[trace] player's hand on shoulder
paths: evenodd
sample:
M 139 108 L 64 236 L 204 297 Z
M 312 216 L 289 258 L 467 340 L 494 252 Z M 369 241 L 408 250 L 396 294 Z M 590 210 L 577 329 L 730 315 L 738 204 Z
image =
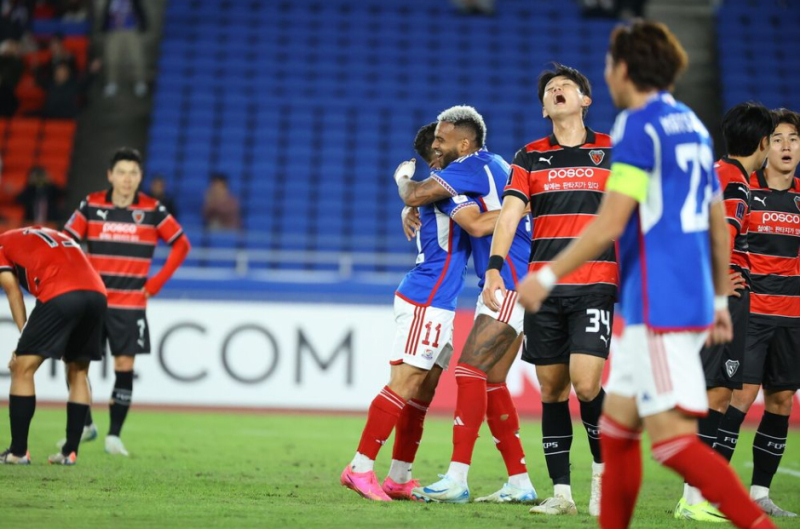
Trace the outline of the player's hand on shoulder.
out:
M 394 174 L 395 181 L 399 184 L 402 178 L 409 179 L 415 174 L 416 159 L 412 158 L 411 160 L 401 162 L 398 166 Z
M 494 311 L 499 311 L 506 294 L 505 284 L 499 271 L 494 269 L 486 270 L 484 287 L 482 292 L 483 302 L 489 308 Z
M 404 234 L 409 242 L 413 238 L 421 227 L 420 217 L 418 208 L 406 206 L 402 209 L 401 217 Z

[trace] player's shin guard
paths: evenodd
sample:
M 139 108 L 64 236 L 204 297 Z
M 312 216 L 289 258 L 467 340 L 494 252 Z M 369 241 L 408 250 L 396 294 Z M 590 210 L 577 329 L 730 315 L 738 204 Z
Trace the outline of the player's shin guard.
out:
M 405 404 L 404 400 L 386 385 L 372 402 L 369 409 L 367 421 L 357 451 L 371 460 L 375 460 L 380 449 L 388 438 L 398 421 Z
M 471 459 L 480 428 L 487 411 L 487 374 L 475 367 L 460 362 L 454 370 L 458 389 L 456 407 L 454 417 L 453 440 L 453 453 L 451 461 L 467 465 L 471 464 Z
M 754 465 L 751 485 L 769 488 L 773 477 L 777 470 L 785 450 L 787 440 L 789 417 L 775 414 L 765 411 L 757 430 L 753 443 L 753 461 Z
M 599 427 L 605 395 L 605 390 L 601 387 L 600 391 L 594 399 L 588 402 L 579 401 L 581 417 L 584 426 L 586 430 L 591 452 L 595 463 L 603 463 L 600 444 L 600 429 Z
M 111 398 L 110 409 L 110 425 L 108 435 L 119 437 L 132 401 L 133 371 L 115 371 L 116 378 Z
M 527 472 L 524 452 L 519 435 L 520 426 L 518 414 L 512 398 L 506 384 L 487 384 L 487 422 L 497 447 L 503 458 L 509 476 L 519 475 Z
M 25 456 L 28 449 L 28 437 L 30 424 L 34 415 L 36 406 L 36 396 L 23 396 L 9 395 L 9 412 L 11 436 L 11 442 L 10 449 L 12 454 L 19 457 Z
M 89 405 L 71 402 L 67 402 L 67 414 L 66 437 L 66 441 L 62 449 L 62 454 L 68 456 L 73 452 L 77 453 L 85 423 L 85 417 L 89 410 Z
M 640 444 L 641 433 L 623 426 L 604 415 L 600 420 L 602 457 L 605 464 L 604 474 L 601 487 L 601 503 L 599 524 L 602 529 L 627 528 L 633 514 L 642 479 L 642 464 Z
M 395 428 L 395 437 L 392 456 L 393 460 L 409 463 L 413 463 L 423 434 L 424 421 L 430 402 L 423 402 L 416 399 L 410 399 L 401 412 Z
M 752 502 L 735 473 L 718 454 L 699 441 L 695 435 L 684 435 L 651 445 L 653 456 L 658 462 L 682 475 L 686 482 L 700 490 L 704 498 L 717 505 L 720 511 L 736 526 L 742 528 L 759 528 L 774 527 L 763 512 Z
M 741 426 L 745 418 L 746 413 L 739 410 L 733 406 L 729 406 L 726 412 L 719 423 L 717 434 L 717 438 L 713 448 L 730 463 L 733 456 L 738 440 Z
M 543 403 L 542 428 L 542 439 L 549 475 L 555 485 L 570 485 L 570 468 L 569 458 L 573 435 L 573 431 L 568 401 L 554 403 Z

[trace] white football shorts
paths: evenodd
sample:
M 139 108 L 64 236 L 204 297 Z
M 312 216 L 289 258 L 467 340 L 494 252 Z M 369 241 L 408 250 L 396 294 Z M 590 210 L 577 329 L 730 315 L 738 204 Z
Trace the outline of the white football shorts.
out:
M 394 307 L 396 330 L 390 362 L 394 365 L 404 363 L 429 371 L 435 364 L 446 370 L 452 357 L 453 349 L 453 331 L 455 312 L 428 306 L 429 307 L 415 305 L 406 301 L 399 296 L 395 296 Z
M 487 315 L 503 323 L 507 323 L 514 328 L 518 335 L 523 332 L 524 317 L 525 311 L 523 307 L 517 302 L 518 296 L 516 291 L 511 290 L 507 290 L 505 298 L 502 297 L 499 291 L 496 291 L 497 300 L 501 303 L 501 307 L 499 311 L 494 311 L 485 305 L 482 295 L 479 295 L 476 308 L 475 317 L 479 315 Z
M 617 343 L 611 356 L 610 373 L 606 391 L 625 397 L 635 397 L 640 417 L 644 417 L 675 409 L 690 415 L 705 416 L 708 408 L 705 379 L 700 354 L 708 332 L 677 332 L 655 333 L 644 325 L 631 325 L 625 327 L 621 338 Z

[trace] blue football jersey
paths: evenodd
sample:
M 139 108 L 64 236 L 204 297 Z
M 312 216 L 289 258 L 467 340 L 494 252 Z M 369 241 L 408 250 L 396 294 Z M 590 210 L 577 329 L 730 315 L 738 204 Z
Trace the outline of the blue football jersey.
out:
M 639 204 L 618 242 L 621 288 L 620 307 L 627 324 L 645 324 L 657 331 L 702 330 L 713 323 L 713 287 L 709 233 L 709 204 L 720 197 L 720 185 L 715 171 L 712 143 L 709 133 L 693 112 L 666 92 L 661 92 L 650 99 L 643 108 L 621 112 L 613 129 L 612 176 L 606 190 L 622 192 L 637 199 Z
M 430 175 L 455 196 L 468 195 L 483 212 L 499 210 L 502 204 L 502 194 L 510 173 L 510 167 L 501 156 L 485 150 L 481 150 L 461 158 L 451 163 L 442 171 L 435 171 Z M 522 279 L 527 272 L 530 253 L 531 235 L 531 221 L 529 215 L 518 227 L 501 274 L 507 289 L 515 290 L 517 282 Z M 492 242 L 492 235 L 482 237 L 470 237 L 474 267 L 479 280 L 479 287 L 483 288 Z
M 470 254 L 469 236 L 452 220 L 452 216 L 462 207 L 469 207 L 471 199 L 465 196 L 457 196 L 428 205 L 419 208 L 421 227 L 417 233 L 418 254 L 415 267 L 404 278 L 395 293 L 412 304 L 434 307 L 447 310 L 455 310 L 458 296 L 463 288 L 465 279 L 466 267 Z

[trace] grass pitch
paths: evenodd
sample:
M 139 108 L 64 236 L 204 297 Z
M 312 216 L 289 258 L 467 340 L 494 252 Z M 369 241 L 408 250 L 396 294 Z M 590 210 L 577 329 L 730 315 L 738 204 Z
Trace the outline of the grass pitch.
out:
M 56 452 L 55 441 L 64 435 L 65 414 L 62 410 L 39 409 L 33 421 L 30 447 L 34 463 L 31 467 L 0 466 L 0 528 L 132 527 L 459 527 L 596 527 L 596 521 L 587 514 L 591 462 L 584 430 L 576 424 L 572 453 L 573 489 L 580 513 L 577 517 L 540 517 L 528 514 L 528 507 L 516 505 L 429 505 L 407 502 L 380 504 L 364 500 L 339 485 L 339 473 L 353 456 L 365 417 L 155 412 L 132 409 L 123 437 L 132 457 L 109 456 L 103 452 L 103 437 L 82 446 L 77 467 L 52 467 L 45 462 L 48 455 Z M 671 511 L 683 491 L 680 479 L 652 461 L 646 450 L 644 483 L 633 524 L 637 528 L 694 527 L 695 523 L 671 519 Z M 429 419 L 414 473 L 425 485 L 436 480 L 438 472 L 445 472 L 450 453 L 451 419 L 439 417 Z M 485 428 L 477 447 L 470 478 L 473 497 L 491 493 L 502 485 L 506 476 L 502 462 Z M 771 495 L 781 507 L 800 512 L 800 432 L 792 430 L 782 466 L 786 472 L 775 476 Z M 539 423 L 524 421 L 522 431 L 530 472 L 541 498 L 552 492 L 541 448 Z M 736 469 L 749 485 L 752 430 L 743 433 L 734 463 Z M 6 408 L 0 408 L 0 446 L 10 443 Z M 388 442 L 376 465 L 380 479 L 384 478 L 392 451 Z M 102 433 L 108 425 L 105 409 L 94 412 Z M 800 519 L 777 521 L 781 528 L 800 528 Z

